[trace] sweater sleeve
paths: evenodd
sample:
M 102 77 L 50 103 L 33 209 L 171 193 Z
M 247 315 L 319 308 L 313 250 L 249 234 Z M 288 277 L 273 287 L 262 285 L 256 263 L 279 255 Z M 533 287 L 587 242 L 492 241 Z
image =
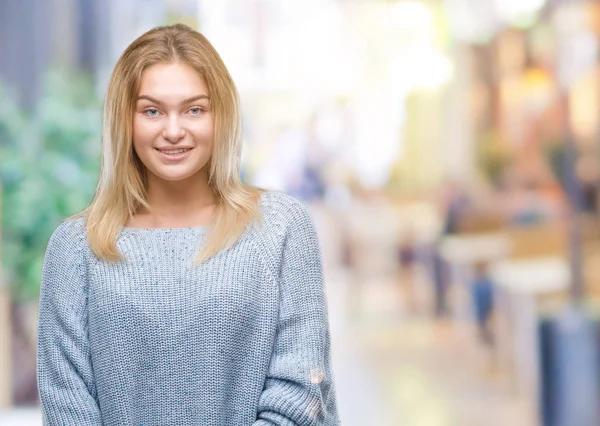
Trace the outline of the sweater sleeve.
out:
M 102 421 L 97 399 L 88 339 L 86 270 L 83 259 L 84 229 L 73 220 L 62 223 L 52 234 L 46 249 L 41 278 L 38 323 L 37 360 L 37 382 L 44 426 L 102 426 Z
M 280 299 L 279 323 L 268 373 L 258 404 L 257 420 L 253 426 L 335 426 L 339 425 L 330 360 L 330 336 L 320 248 L 314 225 L 304 204 L 297 201 L 291 206 L 289 226 L 286 233 L 279 273 Z

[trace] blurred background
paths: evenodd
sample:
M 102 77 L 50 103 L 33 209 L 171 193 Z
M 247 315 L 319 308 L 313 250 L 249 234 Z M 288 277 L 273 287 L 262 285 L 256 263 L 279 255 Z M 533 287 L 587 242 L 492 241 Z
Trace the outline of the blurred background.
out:
M 41 268 L 48 239 L 61 220 L 87 206 L 99 175 L 101 108 L 109 75 L 123 49 L 140 34 L 154 26 L 182 22 L 203 32 L 221 54 L 240 90 L 244 116 L 244 181 L 284 191 L 306 201 L 319 229 L 325 267 L 334 374 L 343 426 L 600 426 L 600 337 L 597 302 L 600 295 L 600 203 L 600 1 L 565 0 L 0 0 L 0 203 L 1 207 L 0 354 L 0 426 L 41 425 L 35 371 L 37 312 Z

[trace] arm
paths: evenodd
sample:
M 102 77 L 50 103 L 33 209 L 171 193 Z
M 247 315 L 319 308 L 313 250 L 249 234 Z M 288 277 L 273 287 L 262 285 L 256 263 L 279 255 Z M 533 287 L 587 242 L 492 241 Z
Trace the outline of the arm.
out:
M 96 391 L 88 343 L 87 300 L 86 270 L 83 258 L 84 231 L 74 221 L 62 223 L 51 236 L 46 251 L 41 278 L 38 326 L 37 357 L 37 380 L 44 426 L 102 426 L 101 416 L 96 397 Z
M 262 393 L 259 399 L 257 419 L 253 426 L 335 426 L 339 425 L 330 361 L 330 339 L 326 299 L 324 289 L 321 255 L 317 236 L 314 225 L 305 206 L 298 203 L 293 206 L 285 240 L 279 274 L 280 296 L 279 323 L 269 370 Z

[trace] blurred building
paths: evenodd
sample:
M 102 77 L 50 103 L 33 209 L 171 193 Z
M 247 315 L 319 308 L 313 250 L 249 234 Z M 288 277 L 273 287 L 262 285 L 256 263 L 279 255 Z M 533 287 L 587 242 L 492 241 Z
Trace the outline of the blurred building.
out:
M 102 1 L 86 0 L 0 0 L 0 77 L 13 96 L 25 106 L 33 109 L 40 94 L 44 74 L 48 69 L 57 68 L 89 71 L 95 76 L 101 93 L 116 60 L 126 46 L 144 30 L 165 23 L 167 0 Z

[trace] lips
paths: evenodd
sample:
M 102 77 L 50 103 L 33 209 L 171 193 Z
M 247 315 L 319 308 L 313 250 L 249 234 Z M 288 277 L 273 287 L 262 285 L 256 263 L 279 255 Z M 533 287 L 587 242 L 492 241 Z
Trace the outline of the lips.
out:
M 184 151 L 184 152 L 189 150 L 192 148 L 190 147 L 184 147 L 180 148 L 154 148 L 157 150 L 161 152 L 169 154 L 170 153 L 176 153 Z
M 164 149 L 154 148 L 164 160 L 169 162 L 180 161 L 186 158 L 189 154 L 192 148 Z M 170 151 L 171 153 L 167 153 Z

